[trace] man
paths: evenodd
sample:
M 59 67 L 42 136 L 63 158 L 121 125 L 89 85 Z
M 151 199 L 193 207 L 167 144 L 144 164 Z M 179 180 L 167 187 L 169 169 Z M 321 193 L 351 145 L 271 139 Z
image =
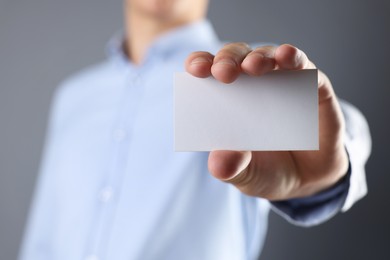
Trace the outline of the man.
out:
M 317 224 L 329 218 L 341 209 L 345 210 L 365 194 L 364 165 L 370 151 L 370 141 L 365 120 L 354 108 L 343 103 L 342 110 L 327 76 L 319 71 L 320 151 L 282 152 L 217 151 L 209 153 L 173 153 L 172 74 L 183 69 L 184 59 L 187 72 L 198 77 L 213 77 L 225 83 L 233 82 L 242 72 L 257 77 L 275 69 L 296 70 L 316 67 L 303 52 L 291 45 L 257 47 L 253 51 L 247 44 L 237 43 L 221 46 L 208 22 L 204 20 L 208 0 L 127 0 L 125 4 L 126 22 L 124 37 L 114 38 L 110 43 L 108 60 L 71 78 L 58 91 L 55 98 L 45 156 L 29 223 L 20 259 L 256 259 L 259 255 L 266 231 L 267 216 L 270 206 L 290 221 L 305 226 Z

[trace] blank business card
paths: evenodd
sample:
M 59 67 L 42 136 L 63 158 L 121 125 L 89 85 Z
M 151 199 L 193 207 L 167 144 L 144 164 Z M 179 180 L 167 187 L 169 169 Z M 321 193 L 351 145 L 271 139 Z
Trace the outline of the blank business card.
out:
M 259 77 L 253 77 L 246 75 L 241 75 L 234 83 L 226 84 L 219 82 L 212 77 L 204 79 L 194 77 L 187 73 L 179 73 L 175 74 L 174 99 L 174 123 L 175 151 L 245 150 L 257 151 L 296 150 L 318 150 L 318 101 L 317 70 L 302 70 L 298 71 L 275 71 Z

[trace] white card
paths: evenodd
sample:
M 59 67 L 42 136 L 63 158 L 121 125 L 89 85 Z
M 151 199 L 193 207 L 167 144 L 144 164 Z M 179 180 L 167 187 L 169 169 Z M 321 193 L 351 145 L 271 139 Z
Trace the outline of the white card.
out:
M 275 71 L 259 77 L 252 77 L 242 74 L 234 83 L 228 84 L 221 83 L 211 77 L 204 79 L 194 77 L 187 73 L 176 73 L 175 78 L 174 94 L 175 130 L 175 151 L 243 150 L 260 151 L 269 150 L 318 150 L 318 101 L 317 70 L 302 70 L 298 71 Z

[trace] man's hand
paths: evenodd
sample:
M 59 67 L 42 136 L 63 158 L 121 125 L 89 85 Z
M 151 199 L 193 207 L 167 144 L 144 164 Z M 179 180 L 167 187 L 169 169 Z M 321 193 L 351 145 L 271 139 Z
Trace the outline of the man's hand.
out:
M 333 185 L 346 174 L 348 167 L 348 158 L 343 144 L 344 121 L 339 105 L 330 81 L 324 73 L 319 70 L 318 75 L 319 103 L 319 137 L 320 151 L 293 151 L 267 152 L 235 151 L 212 151 L 209 156 L 208 167 L 213 176 L 225 182 L 233 184 L 244 193 L 253 196 L 262 197 L 271 200 L 281 200 L 309 196 L 321 191 Z M 232 43 L 224 46 L 215 56 L 207 52 L 197 52 L 190 54 L 186 61 L 186 70 L 195 77 L 207 77 L 212 76 L 223 83 L 230 83 L 236 80 L 242 72 L 254 76 L 260 76 L 274 70 L 295 70 L 316 68 L 303 51 L 295 47 L 287 44 L 276 47 L 270 46 L 260 47 L 253 50 L 245 43 Z

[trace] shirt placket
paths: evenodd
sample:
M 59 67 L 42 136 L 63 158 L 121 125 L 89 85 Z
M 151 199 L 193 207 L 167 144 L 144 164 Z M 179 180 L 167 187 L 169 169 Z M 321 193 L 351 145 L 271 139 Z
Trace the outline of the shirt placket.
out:
M 121 104 L 119 105 L 118 118 L 114 124 L 111 133 L 111 145 L 112 149 L 110 155 L 110 166 L 106 176 L 101 184 L 101 188 L 97 195 L 97 200 L 98 208 L 97 213 L 93 222 L 90 234 L 89 243 L 86 254 L 85 259 L 90 260 L 98 260 L 105 259 L 106 252 L 115 215 L 118 205 L 123 180 L 126 174 L 132 174 L 126 172 L 127 158 L 131 144 L 132 138 L 132 130 L 134 127 L 136 119 L 139 113 L 138 109 L 143 95 L 142 76 L 142 71 L 136 69 L 124 76 L 124 89 Z

